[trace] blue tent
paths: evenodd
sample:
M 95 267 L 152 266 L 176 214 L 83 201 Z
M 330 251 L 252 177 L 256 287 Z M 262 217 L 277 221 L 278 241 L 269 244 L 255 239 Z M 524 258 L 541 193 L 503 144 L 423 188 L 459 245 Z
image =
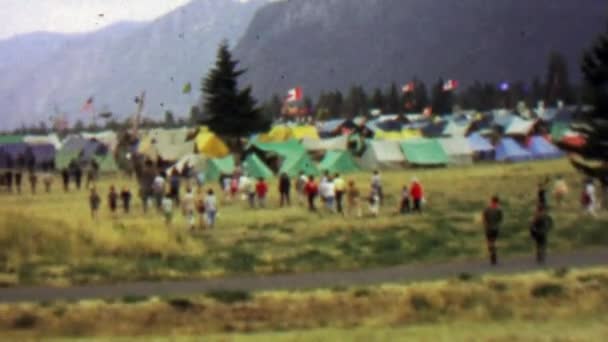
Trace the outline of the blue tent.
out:
M 535 136 L 530 139 L 528 149 L 534 158 L 541 159 L 559 158 L 563 156 L 563 153 L 555 146 L 549 142 L 544 138 L 540 136 Z
M 521 147 L 516 141 L 511 138 L 503 138 L 495 148 L 497 161 L 510 161 L 514 162 L 534 159 L 531 153 Z
M 41 166 L 51 164 L 54 162 L 55 158 L 56 150 L 54 146 L 49 144 L 42 144 L 38 145 L 32 145 L 30 146 L 35 162 L 36 166 Z
M 490 142 L 485 138 L 478 133 L 474 133 L 467 138 L 472 150 L 477 153 L 487 152 L 491 152 L 495 149 L 494 148 Z

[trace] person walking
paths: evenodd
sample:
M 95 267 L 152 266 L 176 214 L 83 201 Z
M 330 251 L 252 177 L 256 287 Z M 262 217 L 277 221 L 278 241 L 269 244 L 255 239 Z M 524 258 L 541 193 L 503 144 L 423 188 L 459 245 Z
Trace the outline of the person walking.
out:
M 98 213 L 101 202 L 101 198 L 97 192 L 95 187 L 91 187 L 89 198 L 89 204 L 91 212 L 91 216 L 93 220 L 97 220 L 98 218 Z
M 418 213 L 422 213 L 422 204 L 424 197 L 424 191 L 421 183 L 418 179 L 414 177 L 412 181 L 412 184 L 410 188 L 410 195 L 413 202 L 413 211 Z
M 263 178 L 260 177 L 257 183 L 255 188 L 258 202 L 258 206 L 261 208 L 265 208 L 266 202 L 266 198 L 268 191 L 268 186 L 266 182 Z
M 196 208 L 199 220 L 199 228 L 204 230 L 205 226 L 205 211 L 206 213 L 205 206 L 205 196 L 204 189 L 201 187 L 197 187 L 197 192 L 195 202 L 196 200 Z
M 348 215 L 351 216 L 355 215 L 359 218 L 362 217 L 362 213 L 360 201 L 360 192 L 353 180 L 350 180 L 348 186 L 347 192 L 348 208 Z
M 252 178 L 245 176 L 244 177 L 243 181 L 242 179 L 242 184 L 243 190 L 246 196 L 249 206 L 251 209 L 255 209 L 256 190 L 254 182 Z
M 305 191 L 307 198 L 309 211 L 314 212 L 316 211 L 315 203 L 315 199 L 317 196 L 319 191 L 319 187 L 315 181 L 314 176 L 310 175 L 307 182 L 305 186 Z
M 171 227 L 172 225 L 173 218 L 174 202 L 172 196 L 172 195 L 168 190 L 162 198 L 161 203 L 162 212 L 165 219 L 165 223 L 167 227 Z
M 402 188 L 401 195 L 400 205 L 399 212 L 401 214 L 405 214 L 409 213 L 411 208 L 410 205 L 410 193 L 407 185 L 406 185 Z
M 108 196 L 108 205 L 112 216 L 115 216 L 118 206 L 118 200 L 119 196 L 116 190 L 114 185 L 111 185 L 110 188 Z
M 17 169 L 15 173 L 15 187 L 18 194 L 21 194 L 22 178 L 22 169 L 18 168 Z
M 546 182 L 539 182 L 537 190 L 537 207 L 539 207 L 548 208 L 547 193 L 546 186 Z
M 162 203 L 163 197 L 165 193 L 165 178 L 164 178 L 162 173 L 158 173 L 156 177 L 154 179 L 152 185 L 153 193 L 157 210 L 161 210 Z
M 13 170 L 9 168 L 5 175 L 5 178 L 8 192 L 11 193 L 12 193 L 13 189 L 13 179 L 14 177 Z
M 340 214 L 344 215 L 343 202 L 344 197 L 346 190 L 346 183 L 339 173 L 336 173 L 333 182 L 335 190 L 336 206 L 336 211 Z
M 31 191 L 32 194 L 36 194 L 36 190 L 38 181 L 38 177 L 35 171 L 34 170 L 30 170 L 29 173 L 29 180 Z
M 374 190 L 379 197 L 379 205 L 382 205 L 384 200 L 383 188 L 382 183 L 381 176 L 378 170 L 374 170 L 373 174 L 371 178 L 371 185 Z
M 336 197 L 335 189 L 335 185 L 333 180 L 330 176 L 321 189 L 321 192 L 324 199 L 326 209 L 331 213 L 335 213 L 335 195 Z
M 182 204 L 183 213 L 189 225 L 189 229 L 192 231 L 195 227 L 196 221 L 195 214 L 196 216 L 196 201 L 195 196 L 191 187 L 188 187 L 185 193 L 181 202 Z
M 553 227 L 553 220 L 545 207 L 539 206 L 535 214 L 531 225 L 530 232 L 531 236 L 535 243 L 536 247 L 536 261 L 540 264 L 544 264 L 546 257 L 547 237 L 548 233 Z
M 42 175 L 42 181 L 45 188 L 45 192 L 50 194 L 53 181 L 53 175 L 51 172 L 50 168 L 47 167 L 46 166 Z
M 569 191 L 568 186 L 566 182 L 562 176 L 558 176 L 556 181 L 555 182 L 553 190 L 555 202 L 557 206 L 562 206 L 565 198 L 568 194 Z
M 169 190 L 172 198 L 175 204 L 179 206 L 180 204 L 180 195 L 181 179 L 178 171 L 175 167 L 171 171 L 169 181 Z
M 61 170 L 63 185 L 64 192 L 69 192 L 70 173 L 67 167 Z
M 369 204 L 369 210 L 372 216 L 376 217 L 379 215 L 380 209 L 380 204 L 381 202 L 379 193 L 377 187 L 371 186 L 368 200 Z
M 593 217 L 597 217 L 596 210 L 596 201 L 595 186 L 592 179 L 590 178 L 586 180 L 583 191 L 581 201 L 585 212 Z
M 295 188 L 297 193 L 298 200 L 298 204 L 301 205 L 305 202 L 306 196 L 305 190 L 304 189 L 308 180 L 308 179 L 304 172 L 300 171 L 299 175 L 296 180 Z
M 126 215 L 130 212 L 130 204 L 132 196 L 132 194 L 128 187 L 125 186 L 121 192 L 120 195 L 122 202 L 123 210 Z
M 490 258 L 491 265 L 497 265 L 498 261 L 497 251 L 496 246 L 496 241 L 499 235 L 500 226 L 503 220 L 503 213 L 500 207 L 500 201 L 498 197 L 494 196 L 491 200 L 490 204 L 483 212 L 482 217 L 485 231 L 487 246 Z
M 280 205 L 281 209 L 284 205 L 291 206 L 290 200 L 290 196 L 291 182 L 287 173 L 282 173 L 279 179 L 279 187 L 280 201 Z
M 205 210 L 207 218 L 207 228 L 213 229 L 216 223 L 217 214 L 218 210 L 217 205 L 217 200 L 213 190 L 209 189 L 207 192 L 207 195 L 205 199 Z
M 81 189 L 82 177 L 82 169 L 79 163 L 75 163 L 74 166 L 74 170 L 73 170 L 76 186 L 77 190 L 79 190 Z

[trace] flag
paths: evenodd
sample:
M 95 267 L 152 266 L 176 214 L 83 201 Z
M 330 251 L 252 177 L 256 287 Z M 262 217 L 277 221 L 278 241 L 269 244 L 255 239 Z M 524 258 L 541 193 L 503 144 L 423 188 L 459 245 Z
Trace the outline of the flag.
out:
M 415 86 L 414 82 L 409 82 L 411 83 L 408 83 L 402 87 L 402 92 L 405 93 L 410 93 L 414 92 L 415 88 Z
M 289 90 L 285 99 L 286 102 L 294 102 L 302 100 L 303 96 L 303 92 L 301 87 L 296 87 L 296 88 Z
M 191 92 L 192 88 L 190 81 L 189 83 L 188 81 L 188 83 L 184 85 L 182 92 L 184 94 L 189 94 Z
M 93 110 L 93 101 L 94 101 L 93 97 L 89 97 L 84 104 L 81 110 L 81 112 L 92 112 Z
M 458 86 L 458 81 L 452 80 L 448 80 L 444 83 L 443 87 L 443 91 L 451 91 L 455 90 Z

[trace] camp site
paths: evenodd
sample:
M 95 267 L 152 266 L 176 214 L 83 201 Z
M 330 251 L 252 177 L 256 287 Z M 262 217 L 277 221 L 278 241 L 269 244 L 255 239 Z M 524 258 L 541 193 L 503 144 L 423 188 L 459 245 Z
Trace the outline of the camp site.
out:
M 608 35 L 605 1 L 540 0 L 536 1 L 288 0 L 63 1 L 23 2 L 7 0 L 0 17 L 0 340 L 191 341 L 603 341 L 608 332 Z

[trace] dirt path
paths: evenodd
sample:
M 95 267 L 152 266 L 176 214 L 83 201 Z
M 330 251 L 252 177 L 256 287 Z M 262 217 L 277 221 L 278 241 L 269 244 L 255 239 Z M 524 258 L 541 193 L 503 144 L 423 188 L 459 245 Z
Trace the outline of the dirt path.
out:
M 486 261 L 462 261 L 446 263 L 417 264 L 355 271 L 344 271 L 265 276 L 240 276 L 205 280 L 154 282 L 139 282 L 109 285 L 98 285 L 78 286 L 67 288 L 41 287 L 0 288 L 0 303 L 17 302 L 119 298 L 127 296 L 184 296 L 200 294 L 213 290 L 239 290 L 252 291 L 275 290 L 299 290 L 315 288 L 327 288 L 339 286 L 368 285 L 413 281 L 418 281 L 454 277 L 464 273 L 473 275 L 488 274 L 509 274 L 541 269 L 530 256 L 505 259 L 497 268 L 490 267 Z M 572 268 L 608 265 L 608 248 L 560 254 L 551 256 L 544 269 L 566 267 Z

